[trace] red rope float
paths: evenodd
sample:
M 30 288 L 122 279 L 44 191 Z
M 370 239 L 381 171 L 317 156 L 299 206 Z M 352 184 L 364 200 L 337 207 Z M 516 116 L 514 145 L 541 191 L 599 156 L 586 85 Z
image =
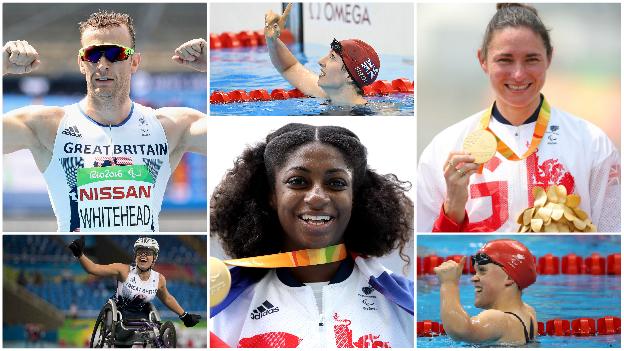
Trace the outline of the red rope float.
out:
M 281 100 L 296 98 L 302 98 L 306 97 L 302 92 L 297 89 L 288 90 L 280 89 L 273 89 L 270 93 L 265 89 L 261 89 L 253 90 L 248 92 L 244 90 L 240 89 L 227 92 L 215 91 L 210 95 L 210 104 L 221 104 L 238 102 Z M 385 95 L 397 93 L 409 93 L 413 94 L 414 90 L 414 82 L 404 78 L 399 78 L 390 82 L 383 80 L 374 81 L 371 85 L 363 87 L 365 96 Z
M 209 37 L 210 41 L 210 49 L 215 50 L 229 48 L 251 47 L 262 46 L 266 45 L 266 41 L 263 30 L 252 31 L 248 30 L 249 31 L 243 31 L 236 33 L 230 32 L 226 32 L 219 34 L 211 33 Z M 294 42 L 294 38 L 292 34 L 288 29 L 284 29 L 281 33 L 280 38 L 281 41 L 288 45 L 292 44 Z
M 539 274 L 546 275 L 568 274 L 569 275 L 577 274 L 598 275 L 621 275 L 621 255 L 618 253 L 611 254 L 606 257 L 594 252 L 591 256 L 584 258 L 574 254 L 568 254 L 562 257 L 555 256 L 549 253 L 537 259 L 537 270 Z M 435 274 L 433 269 L 448 260 L 453 260 L 459 263 L 463 255 L 452 255 L 445 258 L 437 255 L 430 255 L 423 257 L 417 257 L 417 274 Z M 466 259 L 462 274 L 475 274 L 474 267 L 470 265 L 471 259 Z
M 548 320 L 545 324 L 542 322 L 538 322 L 538 335 L 563 336 L 585 336 L 621 334 L 621 318 L 613 316 L 606 316 L 596 320 L 592 318 L 578 318 L 571 321 L 563 319 L 556 319 Z M 441 335 L 445 335 L 446 333 L 442 324 L 438 322 L 429 320 L 417 321 L 417 337 L 435 337 Z

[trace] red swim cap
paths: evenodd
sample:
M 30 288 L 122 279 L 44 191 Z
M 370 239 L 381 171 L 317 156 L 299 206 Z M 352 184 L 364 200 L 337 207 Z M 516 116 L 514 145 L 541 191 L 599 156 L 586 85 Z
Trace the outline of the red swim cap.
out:
M 363 41 L 356 39 L 343 40 L 338 43 L 335 38 L 331 45 L 332 49 L 338 53 L 342 59 L 351 77 L 360 88 L 373 83 L 376 79 L 378 75 L 380 67 L 380 61 L 378 55 L 372 47 Z
M 492 261 L 501 265 L 503 269 L 516 283 L 521 291 L 532 284 L 536 281 L 537 275 L 535 260 L 528 248 L 518 241 L 509 239 L 498 239 L 486 243 L 477 253 L 484 253 L 491 258 Z

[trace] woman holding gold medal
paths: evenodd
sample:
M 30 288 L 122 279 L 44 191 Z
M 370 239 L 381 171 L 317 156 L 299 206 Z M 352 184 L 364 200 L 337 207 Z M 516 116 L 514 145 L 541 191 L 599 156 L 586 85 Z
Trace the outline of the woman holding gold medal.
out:
M 413 203 L 405 194 L 408 186 L 394 175 L 381 175 L 370 169 L 367 163 L 367 152 L 356 134 L 345 128 L 290 123 L 269 134 L 264 142 L 247 148 L 215 189 L 211 199 L 211 233 L 218 236 L 226 253 L 235 259 L 224 261 L 234 267 L 228 272 L 222 263 L 211 261 L 211 346 L 217 338 L 231 347 L 413 347 L 413 282 L 387 271 L 375 258 L 389 253 L 398 248 L 401 252 L 413 235 Z
M 546 97 L 540 93 L 553 57 L 553 48 L 548 31 L 533 7 L 521 4 L 497 4 L 497 11 L 486 28 L 482 45 L 478 52 L 479 64 L 488 77 L 497 98 L 491 107 L 448 128 L 436 136 L 423 152 L 419 162 L 417 192 L 417 217 L 418 231 L 451 232 L 530 231 L 587 231 L 620 232 L 620 188 L 619 181 L 620 155 L 605 133 L 591 123 L 550 106 Z

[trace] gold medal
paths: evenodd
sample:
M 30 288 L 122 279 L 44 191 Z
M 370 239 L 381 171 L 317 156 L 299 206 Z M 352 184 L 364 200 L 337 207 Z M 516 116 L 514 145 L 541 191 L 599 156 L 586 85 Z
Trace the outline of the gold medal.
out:
M 210 308 L 216 306 L 222 302 L 228 294 L 231 286 L 231 278 L 230 273 L 226 265 L 220 260 L 214 257 L 210 257 Z
M 475 158 L 474 163 L 481 164 L 485 163 L 495 155 L 497 150 L 497 142 L 495 136 L 487 130 L 479 129 L 468 134 L 463 143 L 463 150 L 469 153 Z
M 590 220 L 588 214 L 579 208 L 581 200 L 580 196 L 576 194 L 568 194 L 564 185 L 553 185 L 545 189 L 541 187 L 533 187 L 534 202 L 533 206 L 523 211 L 518 217 L 517 222 L 520 226 L 518 232 L 594 232 L 598 229 Z
M 231 275 L 226 265 L 243 267 L 262 268 L 272 268 L 301 267 L 324 264 L 342 261 L 347 258 L 348 254 L 344 243 L 339 244 L 317 249 L 306 249 L 288 252 L 245 258 L 233 259 L 222 261 L 214 257 L 210 257 L 210 304 L 211 308 L 221 303 L 229 293 L 231 285 Z

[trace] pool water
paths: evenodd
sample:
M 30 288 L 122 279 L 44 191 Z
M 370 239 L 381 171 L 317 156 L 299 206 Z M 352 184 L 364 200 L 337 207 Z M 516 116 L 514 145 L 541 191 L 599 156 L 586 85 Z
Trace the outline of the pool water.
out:
M 597 319 L 608 315 L 621 316 L 621 276 L 563 275 L 539 275 L 536 283 L 525 290 L 523 300 L 535 308 L 539 322 L 557 318 L 571 320 L 582 317 L 587 317 Z M 557 256 L 573 253 L 585 257 L 596 251 L 604 255 L 620 252 L 620 235 L 604 236 L 475 236 L 467 235 L 461 236 L 419 235 L 418 240 L 418 257 L 434 253 L 440 256 L 446 256 L 454 254 L 472 255 L 487 241 L 503 237 L 516 239 L 522 242 L 538 257 L 551 253 Z M 439 284 L 436 275 L 422 275 L 417 278 L 417 312 L 416 319 L 420 321 L 427 320 L 440 321 Z M 584 337 L 568 336 L 564 337 L 552 336 L 540 336 L 537 343 L 532 344 L 527 347 L 621 347 L 621 334 Z M 470 275 L 462 275 L 460 282 L 460 302 L 469 315 L 474 316 L 483 310 L 474 307 L 474 290 L 470 280 Z M 471 347 L 472 345 L 455 341 L 445 335 L 435 337 L 417 337 L 417 347 Z
M 368 115 L 414 115 L 414 94 L 398 93 L 385 96 L 365 97 L 369 102 L 365 108 L 353 111 L 337 108 L 328 104 L 326 99 L 312 98 L 221 104 L 210 104 L 210 115 L 217 115 Z M 276 71 L 272 64 L 266 47 L 245 48 L 210 50 L 210 93 L 217 91 L 228 92 L 233 90 L 242 89 L 248 92 L 257 89 L 266 89 L 270 91 L 277 88 L 290 90 L 294 88 Z M 414 78 L 413 58 L 406 58 L 392 55 L 381 55 L 380 59 L 382 65 L 378 79 L 391 81 L 398 78 L 406 78 L 413 82 Z M 321 48 L 307 48 L 311 53 L 310 57 L 303 54 L 299 45 L 291 45 L 290 49 L 299 61 L 307 68 L 316 73 L 320 72 L 317 60 L 327 52 L 321 53 Z

